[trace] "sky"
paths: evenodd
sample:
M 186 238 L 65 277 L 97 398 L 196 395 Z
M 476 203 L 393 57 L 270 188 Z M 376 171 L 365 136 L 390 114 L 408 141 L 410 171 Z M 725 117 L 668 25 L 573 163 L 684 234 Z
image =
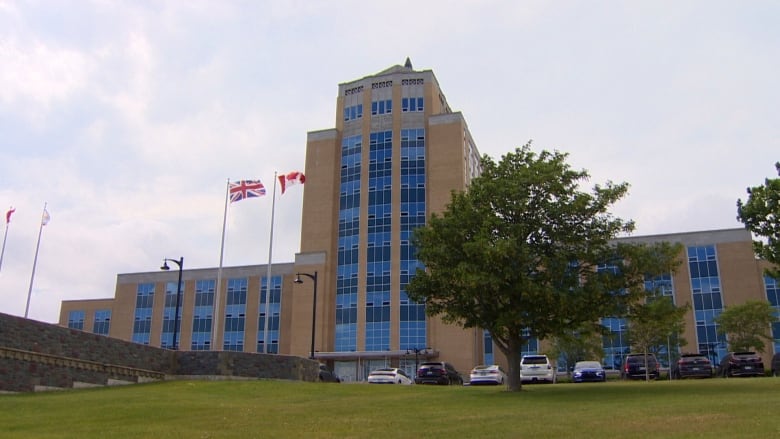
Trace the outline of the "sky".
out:
M 157 271 L 165 258 L 184 258 L 185 269 L 219 266 L 227 181 L 261 178 L 270 195 L 229 204 L 223 265 L 229 266 L 292 262 L 299 249 L 303 187 L 292 187 L 272 200 L 274 174 L 304 170 L 307 132 L 335 128 L 338 86 L 410 60 L 416 70 L 433 70 L 452 109 L 463 113 L 479 151 L 497 159 L 532 140 L 532 150 L 564 151 L 572 168 L 587 170 L 592 177 L 581 189 L 611 180 L 631 184 L 630 194 L 612 208 L 613 215 L 636 221 L 636 236 L 743 227 L 736 219 L 736 199 L 746 199 L 746 189 L 775 176 L 774 163 L 780 159 L 780 2 L 772 0 L 536 1 L 493 0 L 399 1 L 220 1 L 0 0 L 0 209 L 16 208 L 9 224 L 2 223 L 6 239 L 0 275 L 0 312 L 23 317 L 30 297 L 29 318 L 57 323 L 61 301 L 113 297 L 118 273 Z M 44 204 L 52 219 L 41 228 Z M 273 210 L 273 246 L 269 245 Z

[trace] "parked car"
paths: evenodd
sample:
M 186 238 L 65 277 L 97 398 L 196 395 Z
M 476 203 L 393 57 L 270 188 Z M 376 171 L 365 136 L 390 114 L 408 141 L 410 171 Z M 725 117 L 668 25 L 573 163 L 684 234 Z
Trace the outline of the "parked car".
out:
M 704 355 L 696 353 L 690 353 L 688 354 L 682 354 L 678 361 L 673 365 L 671 373 L 674 379 L 681 379 L 693 377 L 706 378 L 712 378 L 712 365 L 710 360 Z
M 553 367 L 546 355 L 526 355 L 521 358 L 520 367 L 520 372 L 521 382 L 525 383 L 534 382 L 542 382 L 555 383 L 556 381 L 557 372 Z
M 369 373 L 368 378 L 368 383 L 373 384 L 397 384 L 408 385 L 412 384 L 412 380 L 402 369 L 394 368 L 380 368 Z
M 780 353 L 775 353 L 772 358 L 771 369 L 772 375 L 776 377 L 780 375 Z
M 574 383 L 589 382 L 606 382 L 606 372 L 600 362 L 596 361 L 580 361 L 575 363 L 572 373 L 572 380 Z
M 659 378 L 660 374 L 660 370 L 659 363 L 654 354 L 628 354 L 625 358 L 622 371 L 621 372 L 623 378 L 628 379 L 643 379 L 647 378 L 655 380 Z
M 340 383 L 341 379 L 337 375 L 327 368 L 327 366 L 323 364 L 319 364 L 319 382 L 329 382 Z
M 415 384 L 440 384 L 447 385 L 458 384 L 463 385 L 463 380 L 459 373 L 450 363 L 444 362 L 425 362 L 419 366 L 415 380 Z
M 724 356 L 720 363 L 718 371 L 718 375 L 724 377 L 747 376 L 764 376 L 765 372 L 762 358 L 754 352 L 745 351 L 743 352 L 731 352 Z
M 473 368 L 470 373 L 470 385 L 490 384 L 497 385 L 505 384 L 506 378 L 506 374 L 500 366 L 496 365 L 478 365 Z

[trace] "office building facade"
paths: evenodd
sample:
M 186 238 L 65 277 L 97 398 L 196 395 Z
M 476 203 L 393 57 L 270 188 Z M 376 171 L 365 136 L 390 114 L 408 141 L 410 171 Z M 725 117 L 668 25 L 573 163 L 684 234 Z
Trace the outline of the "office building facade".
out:
M 364 380 L 370 370 L 391 364 L 411 372 L 424 360 L 449 361 L 464 374 L 477 363 L 506 363 L 484 331 L 449 325 L 425 315 L 424 305 L 410 300 L 404 290 L 419 264 L 410 236 L 432 213 L 444 210 L 452 190 L 464 190 L 480 171 L 480 156 L 462 114 L 451 110 L 432 70 L 415 70 L 408 61 L 379 73 L 339 85 L 335 128 L 308 132 L 300 251 L 293 262 L 273 264 L 269 272 L 267 265 L 184 270 L 179 301 L 176 271 L 119 274 L 114 299 L 63 301 L 59 324 L 153 346 L 191 350 L 232 350 L 313 357 L 334 367 L 336 373 L 346 380 Z M 749 232 L 738 229 L 624 239 L 635 241 L 667 240 L 684 243 L 686 262 L 678 273 L 657 280 L 679 305 L 692 304 L 686 323 L 687 348 L 710 352 L 719 357 L 725 353 L 725 339 L 717 334 L 713 319 L 725 306 L 751 299 L 768 300 L 778 307 L 777 284 L 761 275 L 762 262 L 753 257 Z M 620 361 L 629 349 L 623 319 L 605 318 L 602 323 L 614 334 L 605 338 L 606 364 Z M 538 340 L 530 340 L 525 350 L 531 354 L 545 349 Z M 780 342 L 780 327 L 774 337 Z

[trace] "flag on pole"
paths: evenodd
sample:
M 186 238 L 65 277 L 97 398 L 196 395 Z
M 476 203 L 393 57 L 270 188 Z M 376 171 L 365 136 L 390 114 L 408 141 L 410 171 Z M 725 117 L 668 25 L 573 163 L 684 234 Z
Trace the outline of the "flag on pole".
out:
M 281 189 L 281 193 L 284 194 L 286 186 L 298 184 L 303 184 L 305 181 L 305 177 L 303 173 L 298 171 L 293 171 L 278 177 L 280 183 Z
M 229 183 L 229 191 L 230 203 L 249 198 L 264 196 L 266 192 L 265 188 L 260 180 L 241 180 L 234 183 Z
M 15 208 L 14 207 L 10 207 L 6 214 L 6 224 L 9 224 L 11 219 L 12 214 L 15 212 Z
M 43 226 L 47 225 L 51 218 L 49 213 L 44 207 L 44 210 L 42 216 L 41 225 Z

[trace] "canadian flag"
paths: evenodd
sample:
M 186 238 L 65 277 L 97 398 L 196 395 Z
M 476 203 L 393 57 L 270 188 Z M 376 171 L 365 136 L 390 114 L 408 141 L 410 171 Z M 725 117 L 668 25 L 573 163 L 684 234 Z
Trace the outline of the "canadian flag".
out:
M 281 188 L 281 193 L 284 194 L 286 187 L 290 185 L 301 184 L 305 184 L 305 177 L 303 173 L 298 171 L 293 171 L 283 175 L 277 176 L 280 182 Z

